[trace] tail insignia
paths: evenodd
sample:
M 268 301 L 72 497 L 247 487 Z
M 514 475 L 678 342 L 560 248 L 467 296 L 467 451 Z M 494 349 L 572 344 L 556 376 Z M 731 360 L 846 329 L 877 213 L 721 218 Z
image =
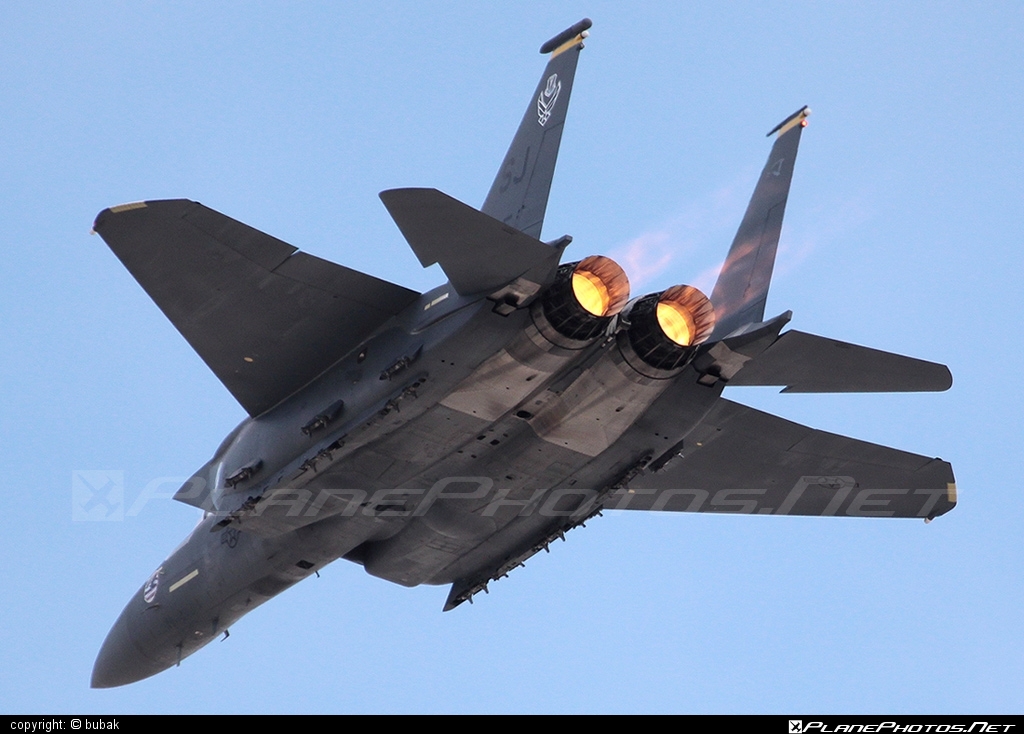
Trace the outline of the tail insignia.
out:
M 557 72 L 548 77 L 544 89 L 538 97 L 537 103 L 538 121 L 541 126 L 544 126 L 550 118 L 561 89 L 561 83 L 558 79 Z

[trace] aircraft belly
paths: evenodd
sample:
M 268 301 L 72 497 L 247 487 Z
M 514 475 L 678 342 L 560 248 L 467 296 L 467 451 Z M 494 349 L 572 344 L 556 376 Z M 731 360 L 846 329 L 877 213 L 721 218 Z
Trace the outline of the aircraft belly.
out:
M 536 380 L 542 373 L 519 362 L 507 352 L 504 351 L 487 360 L 480 373 L 474 373 L 472 380 L 465 383 L 443 400 L 441 404 L 458 411 L 492 421 L 498 418 L 527 397 L 540 384 Z
M 442 435 L 454 436 L 459 429 L 471 432 L 485 421 L 458 414 L 461 420 L 444 430 L 444 421 L 432 423 L 430 441 L 418 441 L 414 430 L 407 434 L 404 429 L 424 413 L 439 409 L 454 413 L 436 404 L 490 355 L 501 349 L 524 325 L 525 313 L 504 318 L 482 308 L 460 308 L 447 316 L 440 317 L 422 330 L 406 333 L 393 329 L 370 341 L 361 355 L 351 354 L 305 391 L 258 420 L 245 425 L 219 459 L 227 473 L 260 460 L 259 479 L 241 482 L 235 487 L 224 487 L 222 477 L 208 492 L 213 508 L 247 522 L 249 530 L 271 537 L 322 518 L 325 513 L 269 518 L 267 500 L 302 496 L 305 489 L 316 499 L 321 490 L 352 489 L 372 492 L 415 475 L 421 466 L 436 460 L 430 448 L 437 445 L 444 454 L 451 450 L 435 440 Z M 322 433 L 307 433 L 306 424 L 326 407 L 336 403 L 344 405 L 344 413 Z M 256 513 L 245 507 L 248 498 L 260 498 Z M 184 495 L 184 487 L 178 497 L 197 506 L 203 503 Z M 373 445 L 387 442 L 382 451 Z
M 495 534 L 435 573 L 426 583 L 437 585 L 450 584 L 482 576 L 486 578 L 492 575 L 507 562 L 520 557 L 526 558 L 533 554 L 538 545 L 545 546 L 545 539 L 553 535 L 557 536 L 557 531 L 586 499 L 584 495 L 573 495 L 569 501 L 560 503 L 562 506 L 553 517 L 551 511 L 541 511 L 542 504 L 537 502 L 532 511 L 516 517 Z
M 444 405 L 436 405 L 408 422 L 402 428 L 380 439 L 370 446 L 374 451 L 400 461 L 403 466 L 411 467 L 412 474 L 391 472 L 386 479 L 392 482 L 401 482 L 412 478 L 429 466 L 453 453 L 466 442 L 468 436 L 474 436 L 487 428 L 491 422 L 478 417 L 454 410 Z M 357 462 L 359 457 L 353 457 Z
M 485 543 L 480 544 L 437 573 L 427 582 L 432 584 L 485 582 L 502 575 L 583 519 L 610 501 L 614 504 L 617 495 L 611 490 L 639 474 L 656 473 L 670 462 L 681 439 L 698 425 L 721 394 L 722 386 L 709 388 L 697 383 L 698 373 L 689 367 L 655 398 L 646 411 L 605 451 L 597 457 L 583 457 L 568 470 L 561 481 L 546 485 L 552 489 L 535 496 L 525 489 L 513 490 L 501 496 L 494 515 L 505 520 L 500 530 Z M 544 450 L 556 450 L 552 444 L 543 442 Z
M 560 487 L 575 493 L 573 476 L 617 441 L 674 381 L 651 379 L 640 375 L 627 364 L 614 344 L 609 344 L 571 372 L 577 377 L 548 379 L 546 389 L 531 398 L 506 406 L 504 416 L 491 424 L 474 429 L 469 440 L 413 477 L 407 477 L 405 486 L 418 488 L 415 514 L 403 530 L 387 540 L 367 544 L 361 560 L 369 573 L 406 585 L 448 582 L 450 574 L 444 571 L 468 554 L 492 560 L 521 546 L 535 543 L 537 535 L 561 524 L 577 507 L 564 507 L 570 495 L 560 498 L 550 491 Z M 407 438 L 411 429 L 425 442 L 414 444 L 436 457 L 436 446 L 449 440 L 445 426 L 457 413 L 439 405 L 381 443 L 394 445 Z M 475 374 L 508 376 L 516 371 L 510 360 L 500 360 L 508 368 L 492 369 L 498 360 L 487 360 Z M 540 520 L 521 521 L 519 517 L 552 496 L 557 504 L 542 507 L 546 515 Z M 590 496 L 610 482 L 608 474 L 583 491 Z M 499 530 L 514 523 L 515 528 L 500 542 L 491 540 Z M 571 355 L 562 362 L 571 366 Z
M 643 457 L 647 461 L 666 450 L 703 416 L 705 402 L 721 392 L 694 384 L 697 376 L 692 369 L 675 380 L 656 380 L 637 374 L 622 358 L 617 348 L 610 343 L 573 367 L 573 354 L 559 377 L 538 379 L 540 392 L 507 407 L 503 416 L 494 422 L 435 402 L 376 440 L 358 441 L 360 447 L 316 473 L 302 488 L 279 490 L 261 503 L 260 533 L 279 534 L 330 516 L 360 526 L 365 540 L 356 558 L 369 573 L 408 586 L 426 583 L 448 583 L 470 571 L 481 572 L 529 549 L 562 526 L 582 502 L 591 500 Z M 486 360 L 459 383 L 462 388 L 481 375 L 494 374 L 494 360 Z M 513 360 L 525 370 L 533 370 L 549 353 L 532 362 Z M 509 355 L 503 374 L 507 377 L 518 369 Z M 512 355 L 521 333 L 499 354 Z M 668 410 L 658 398 L 668 389 Z M 678 403 L 693 403 L 693 412 Z M 434 353 L 433 361 L 448 359 Z
M 597 456 L 610 447 L 647 409 L 656 398 L 672 383 L 668 380 L 658 380 L 641 376 L 622 359 L 617 348 L 612 347 L 604 357 L 596 362 L 592 368 L 583 372 L 560 394 L 552 397 L 537 412 L 529 423 L 538 436 L 546 441 L 566 447 L 591 457 Z
M 535 322 L 530 322 L 504 349 L 486 360 L 450 394 L 441 401 L 442 405 L 490 421 L 496 421 L 527 398 L 554 375 L 584 355 L 589 344 L 580 343 L 575 350 L 557 346 L 542 334 Z
M 614 462 L 604 464 L 604 475 L 591 486 L 575 488 L 574 476 L 595 459 L 588 451 L 598 444 L 587 437 L 571 441 L 542 440 L 533 421 L 510 414 L 481 430 L 442 461 L 435 462 L 406 485 L 419 487 L 431 501 L 418 504 L 407 526 L 386 541 L 367 544 L 362 560 L 369 573 L 406 585 L 450 582 L 467 567 L 496 562 L 536 543 L 538 538 L 565 522 L 565 518 L 607 485 L 618 468 Z M 583 403 L 586 408 L 573 415 L 580 435 L 591 429 L 587 422 L 604 423 L 598 441 L 613 444 L 672 382 L 642 379 L 640 385 L 623 371 L 630 367 L 600 367 L 610 360 L 599 360 L 594 369 L 585 372 L 560 396 L 546 392 L 523 405 L 527 408 L 556 401 L 571 408 Z M 592 384 L 615 384 L 602 401 L 590 399 L 584 379 L 593 373 Z M 417 419 L 421 435 L 430 435 L 429 419 L 442 419 L 443 411 L 430 411 Z M 626 453 L 643 453 L 644 449 L 629 448 Z M 623 405 L 632 402 L 633 408 L 627 412 Z M 625 464 L 636 460 L 628 455 Z

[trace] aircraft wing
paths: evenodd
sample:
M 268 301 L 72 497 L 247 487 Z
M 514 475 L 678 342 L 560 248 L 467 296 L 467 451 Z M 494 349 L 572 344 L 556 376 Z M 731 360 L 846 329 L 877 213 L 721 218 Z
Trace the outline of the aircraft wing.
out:
M 98 215 L 94 228 L 167 317 L 250 415 L 260 414 L 313 379 L 369 335 L 375 329 L 420 296 L 416 292 L 299 251 L 295 247 L 190 200 L 144 201 L 106 209 Z
M 655 472 L 641 474 L 613 494 L 605 506 L 610 509 L 649 510 L 783 515 L 934 518 L 951 510 L 956 505 L 956 489 L 951 465 L 947 462 L 817 430 L 720 398 L 702 422 L 684 440 L 678 455 Z
M 783 392 L 895 392 L 944 391 L 952 386 L 952 377 L 947 366 L 797 331 L 791 330 L 784 333 L 762 353 L 748 363 L 729 381 L 729 385 L 752 386 L 784 386 Z

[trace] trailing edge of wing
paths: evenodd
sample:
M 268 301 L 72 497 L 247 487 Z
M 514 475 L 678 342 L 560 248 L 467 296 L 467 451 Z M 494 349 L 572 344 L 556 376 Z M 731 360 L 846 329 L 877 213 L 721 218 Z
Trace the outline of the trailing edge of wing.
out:
M 98 215 L 94 227 L 137 281 L 248 413 L 257 416 L 313 379 L 390 318 L 418 298 L 419 293 L 301 252 L 286 243 L 190 200 L 147 201 L 105 209 Z
M 538 285 L 544 285 L 553 276 L 563 248 L 546 244 L 435 189 L 425 188 L 405 188 L 382 191 L 379 196 L 390 214 L 424 267 L 439 263 L 456 291 L 464 296 L 493 292 L 523 276 Z
M 947 462 L 817 430 L 720 398 L 698 427 L 685 438 L 679 457 L 664 465 L 660 471 L 643 474 L 629 482 L 627 489 L 618 490 L 605 506 L 610 509 L 654 510 L 782 515 L 932 518 L 952 510 L 957 500 L 953 469 Z
M 847 343 L 790 329 L 782 334 L 768 349 L 746 364 L 727 384 L 745 386 L 784 386 L 783 392 L 815 393 L 944 391 L 952 386 L 952 375 L 944 365 Z

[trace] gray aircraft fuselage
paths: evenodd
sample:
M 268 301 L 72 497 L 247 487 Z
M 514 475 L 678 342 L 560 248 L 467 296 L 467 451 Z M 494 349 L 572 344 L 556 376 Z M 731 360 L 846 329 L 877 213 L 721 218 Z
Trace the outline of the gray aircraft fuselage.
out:
M 296 515 L 303 526 L 269 539 L 245 531 L 246 520 L 219 528 L 223 514 L 209 513 L 132 598 L 107 638 L 96 664 L 93 685 L 114 686 L 145 678 L 172 666 L 225 631 L 239 617 L 329 563 L 359 548 L 357 559 L 372 574 L 403 585 L 452 584 L 490 570 L 494 562 L 521 555 L 598 508 L 596 487 L 606 486 L 651 451 L 674 445 L 708 410 L 723 388 L 698 386 L 694 371 L 686 391 L 681 380 L 673 381 L 687 409 L 661 443 L 598 457 L 589 456 L 591 436 L 579 435 L 583 450 L 567 441 L 539 441 L 530 419 L 506 413 L 497 421 L 442 404 L 488 358 L 525 333 L 531 323 L 529 309 L 501 317 L 486 298 L 462 298 L 444 286 L 424 295 L 383 331 L 309 387 L 262 416 L 245 420 L 222 445 L 207 470 L 220 478 L 260 457 L 263 482 L 247 482 L 245 495 L 258 496 L 275 485 L 290 488 L 271 508 Z M 615 341 L 590 340 L 562 358 L 566 369 L 583 361 L 614 361 Z M 312 414 L 340 398 L 345 401 L 344 418 L 311 438 L 301 431 Z M 598 412 L 611 425 L 622 412 L 623 389 L 600 396 Z M 558 397 L 549 389 L 558 373 L 542 374 L 530 406 Z M 383 372 L 407 355 L 419 356 L 391 379 L 380 379 Z M 591 472 L 600 482 L 575 482 L 592 463 Z M 483 392 L 479 413 L 497 411 Z M 670 384 L 648 386 L 648 393 L 658 393 Z
M 451 584 L 444 610 L 453 609 L 603 509 L 934 519 L 957 503 L 952 467 L 946 462 L 814 430 L 721 398 L 726 385 L 776 385 L 797 393 L 947 390 L 952 379 L 944 366 L 791 330 L 783 332 L 791 313 L 764 320 L 764 309 L 800 135 L 810 110 L 802 107 L 768 134 L 778 134 L 710 299 L 686 285 L 631 299 L 625 272 L 604 256 L 559 264 L 570 237 L 544 243 L 539 238 L 578 55 L 591 22 L 583 20 L 541 46 L 550 59 L 483 207 L 479 211 L 430 188 L 382 191 L 381 199 L 424 267 L 439 262 L 450 281 L 423 295 L 320 259 L 186 199 L 138 202 L 103 210 L 93 227 L 249 414 L 174 497 L 205 512 L 196 528 L 133 595 L 103 643 L 91 677 L 93 687 L 114 687 L 143 679 L 181 662 L 249 611 L 339 557 L 361 564 L 371 574 L 405 586 Z

